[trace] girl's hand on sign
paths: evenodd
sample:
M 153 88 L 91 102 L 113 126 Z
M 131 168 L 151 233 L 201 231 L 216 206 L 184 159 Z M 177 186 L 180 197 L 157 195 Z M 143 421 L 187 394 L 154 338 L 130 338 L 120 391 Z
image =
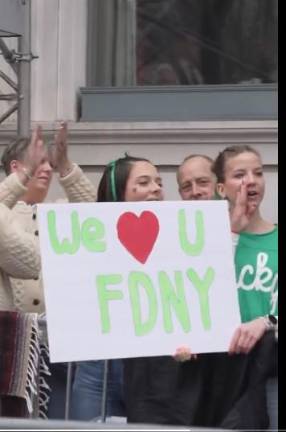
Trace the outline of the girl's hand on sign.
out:
M 177 348 L 176 352 L 173 357 L 176 361 L 183 362 L 193 359 L 197 359 L 197 354 L 196 354 L 191 353 L 191 350 L 186 346 L 182 346 L 178 348 Z
M 257 342 L 261 339 L 265 332 L 266 328 L 265 319 L 261 317 L 249 322 L 245 323 L 238 327 L 234 334 L 230 344 L 229 350 L 229 354 L 237 354 L 242 353 L 246 354 L 250 352 Z

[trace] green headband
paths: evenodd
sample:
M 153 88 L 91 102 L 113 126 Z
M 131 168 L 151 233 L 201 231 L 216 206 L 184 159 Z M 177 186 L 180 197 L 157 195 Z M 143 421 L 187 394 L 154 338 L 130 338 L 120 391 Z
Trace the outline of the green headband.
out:
M 110 178 L 111 190 L 113 201 L 117 201 L 116 185 L 115 180 L 115 174 L 116 160 L 115 160 L 111 162 L 107 165 L 110 167 Z

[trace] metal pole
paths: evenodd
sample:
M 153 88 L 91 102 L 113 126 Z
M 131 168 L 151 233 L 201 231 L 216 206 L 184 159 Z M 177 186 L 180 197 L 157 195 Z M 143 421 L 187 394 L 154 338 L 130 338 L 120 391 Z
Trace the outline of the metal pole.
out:
M 108 360 L 104 360 L 104 364 L 103 383 L 102 397 L 101 406 L 101 422 L 104 423 L 106 422 L 107 410 L 107 392 L 108 376 L 109 362 Z
M 70 416 L 70 408 L 71 394 L 72 386 L 73 368 L 73 364 L 74 363 L 70 362 L 67 367 L 67 378 L 66 391 L 65 410 L 65 420 L 68 420 Z
M 23 56 L 23 59 L 18 63 L 19 67 L 19 96 L 18 123 L 18 135 L 29 136 L 30 132 L 31 112 L 30 106 L 31 84 L 31 60 L 29 57 L 31 53 L 31 0 L 26 0 L 22 3 L 24 18 L 24 31 L 19 40 L 19 54 Z

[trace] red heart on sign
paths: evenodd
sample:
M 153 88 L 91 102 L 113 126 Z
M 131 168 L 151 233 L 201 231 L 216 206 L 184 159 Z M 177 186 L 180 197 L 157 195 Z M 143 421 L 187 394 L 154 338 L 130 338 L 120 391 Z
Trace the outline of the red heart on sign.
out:
M 126 212 L 119 217 L 117 224 L 117 231 L 119 240 L 122 244 L 135 259 L 144 264 L 145 263 L 153 248 L 159 232 L 159 222 L 155 214 L 149 211 L 143 211 L 139 217 L 131 212 Z

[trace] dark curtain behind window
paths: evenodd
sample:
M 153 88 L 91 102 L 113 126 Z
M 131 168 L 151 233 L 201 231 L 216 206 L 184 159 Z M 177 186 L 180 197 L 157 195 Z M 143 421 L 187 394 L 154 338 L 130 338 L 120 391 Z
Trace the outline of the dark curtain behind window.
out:
M 175 84 L 188 85 L 201 84 L 272 83 L 277 81 L 277 37 L 278 15 L 278 0 L 142 0 L 137 0 L 137 28 L 136 51 L 137 63 L 136 72 L 138 85 L 168 85 Z

